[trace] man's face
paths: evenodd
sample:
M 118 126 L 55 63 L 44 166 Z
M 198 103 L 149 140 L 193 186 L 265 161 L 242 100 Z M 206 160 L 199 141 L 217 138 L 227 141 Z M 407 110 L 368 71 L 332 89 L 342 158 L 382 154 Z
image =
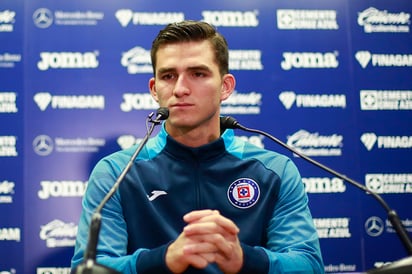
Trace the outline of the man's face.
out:
M 167 129 L 186 128 L 190 129 L 200 126 L 207 126 L 213 118 L 218 119 L 219 113 L 220 103 L 230 95 L 234 87 L 234 80 L 232 75 L 221 76 L 215 58 L 211 45 L 208 41 L 203 41 L 199 42 L 187 42 L 167 45 L 160 47 L 157 53 L 156 76 L 149 81 L 149 85 L 151 93 L 160 106 L 169 108 L 170 113 L 167 123 Z

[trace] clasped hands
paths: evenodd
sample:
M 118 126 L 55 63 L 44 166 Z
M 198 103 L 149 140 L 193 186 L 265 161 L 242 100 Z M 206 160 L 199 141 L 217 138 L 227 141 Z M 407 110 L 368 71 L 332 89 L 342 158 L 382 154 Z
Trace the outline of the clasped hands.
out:
M 209 263 L 216 263 L 223 273 L 235 273 L 239 272 L 243 264 L 243 252 L 238 237 L 239 229 L 234 222 L 223 216 L 216 210 L 199 210 L 190 212 L 183 217 L 184 221 L 187 223 L 182 232 L 174 242 L 169 245 L 166 254 L 166 264 L 170 271 L 174 273 L 182 273 L 190 266 L 201 269 L 205 268 Z

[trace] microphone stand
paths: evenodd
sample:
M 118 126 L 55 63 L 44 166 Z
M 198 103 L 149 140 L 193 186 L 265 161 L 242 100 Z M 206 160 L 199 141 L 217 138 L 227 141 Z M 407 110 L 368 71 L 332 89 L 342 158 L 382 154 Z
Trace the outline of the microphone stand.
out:
M 240 129 L 245 131 L 263 135 L 312 164 L 324 170 L 349 183 L 371 195 L 380 203 L 387 213 L 390 222 L 394 228 L 399 238 L 406 250 L 409 257 L 404 258 L 389 265 L 379 268 L 370 270 L 366 273 L 373 274 L 401 274 L 412 273 L 412 242 L 398 215 L 395 210 L 391 209 L 384 199 L 379 195 L 365 186 L 342 174 L 318 162 L 302 153 L 271 135 L 263 131 L 255 129 L 251 129 L 243 126 L 238 121 L 231 117 L 221 117 L 221 129 L 227 128 L 236 129 Z
M 146 120 L 146 124 L 151 123 L 151 127 L 148 129 L 144 139 L 140 143 L 138 147 L 121 173 L 113 186 L 100 203 L 92 216 L 89 231 L 89 238 L 86 251 L 84 255 L 84 259 L 82 263 L 76 267 L 74 274 L 120 274 L 120 272 L 96 262 L 96 258 L 98 241 L 101 225 L 101 212 L 104 206 L 107 202 L 115 193 L 119 187 L 120 184 L 134 163 L 135 160 L 142 149 L 147 142 L 154 129 L 155 126 L 160 124 L 162 120 L 168 119 L 169 112 L 167 108 L 159 108 L 155 119 L 152 119 L 154 113 L 150 113 Z

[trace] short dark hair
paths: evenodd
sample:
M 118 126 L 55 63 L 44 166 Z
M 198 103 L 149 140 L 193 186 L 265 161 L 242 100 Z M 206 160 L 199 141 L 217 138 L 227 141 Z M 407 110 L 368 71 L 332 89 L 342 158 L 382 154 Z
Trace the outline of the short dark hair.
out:
M 215 60 L 218 65 L 221 75 L 227 74 L 229 71 L 229 60 L 228 45 L 226 40 L 216 29 L 216 28 L 206 22 L 189 20 L 185 20 L 185 21 L 168 24 L 165 28 L 160 31 L 152 43 L 151 56 L 152 65 L 154 74 L 156 73 L 156 65 L 157 57 L 156 55 L 159 48 L 164 45 L 184 42 L 197 41 L 202 41 L 206 40 L 210 41 L 215 53 Z

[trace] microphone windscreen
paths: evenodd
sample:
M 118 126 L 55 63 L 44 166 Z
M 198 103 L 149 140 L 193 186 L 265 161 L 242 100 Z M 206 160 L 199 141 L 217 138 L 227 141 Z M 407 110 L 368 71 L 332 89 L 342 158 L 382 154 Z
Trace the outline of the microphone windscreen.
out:
M 159 120 L 166 120 L 169 116 L 169 112 L 168 108 L 164 107 L 159 107 L 161 108 L 158 108 L 156 117 L 157 116 Z

